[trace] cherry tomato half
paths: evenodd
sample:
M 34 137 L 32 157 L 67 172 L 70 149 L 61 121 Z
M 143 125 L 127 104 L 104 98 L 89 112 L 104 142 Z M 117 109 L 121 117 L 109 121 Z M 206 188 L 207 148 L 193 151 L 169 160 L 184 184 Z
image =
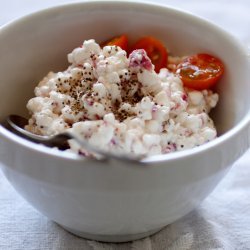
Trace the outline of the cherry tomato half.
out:
M 106 41 L 101 45 L 102 47 L 107 46 L 118 46 L 122 49 L 126 51 L 128 50 L 128 39 L 127 35 L 123 34 L 123 35 L 115 37 L 107 41 Z
M 155 71 L 159 73 L 160 69 L 166 67 L 167 63 L 167 59 L 168 55 L 167 50 L 163 44 L 160 41 L 153 37 L 149 36 L 139 39 L 131 48 L 131 52 L 132 51 L 136 49 L 144 49 L 147 53 L 148 56 L 151 60 L 155 67 Z
M 197 90 L 208 89 L 214 86 L 222 76 L 224 72 L 224 66 L 220 59 L 217 58 L 208 54 L 197 54 L 188 57 L 184 59 L 181 63 L 177 65 L 176 73 L 178 74 L 183 82 L 184 86 Z

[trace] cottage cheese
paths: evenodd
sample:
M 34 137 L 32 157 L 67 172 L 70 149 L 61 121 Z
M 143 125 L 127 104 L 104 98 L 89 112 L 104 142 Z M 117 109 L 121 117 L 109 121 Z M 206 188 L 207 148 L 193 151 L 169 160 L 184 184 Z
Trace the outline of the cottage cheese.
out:
M 116 46 L 107 46 L 102 49 L 94 40 L 86 40 L 81 47 L 75 49 L 68 55 L 69 67 L 63 72 L 54 73 L 50 72 L 38 85 L 35 89 L 35 97 L 28 101 L 27 107 L 31 115 L 26 129 L 36 134 L 45 135 L 52 135 L 68 130 L 98 147 L 118 153 L 129 153 L 141 155 L 150 155 L 163 154 L 195 147 L 214 139 L 216 135 L 216 130 L 212 121 L 208 114 L 216 105 L 218 100 L 218 95 L 210 90 L 198 91 L 184 88 L 181 80 L 173 73 L 167 69 L 161 69 L 158 75 L 154 70 L 154 66 L 144 50 L 135 50 L 127 57 L 126 52 Z M 69 150 L 85 155 L 89 154 L 73 140 L 69 140 Z M 169 68 L 173 67 L 179 59 L 169 57 Z

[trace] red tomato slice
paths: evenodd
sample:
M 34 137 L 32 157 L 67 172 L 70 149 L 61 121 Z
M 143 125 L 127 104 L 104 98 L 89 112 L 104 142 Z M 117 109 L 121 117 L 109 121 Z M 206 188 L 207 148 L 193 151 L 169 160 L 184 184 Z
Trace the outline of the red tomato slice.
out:
M 159 73 L 160 69 L 166 67 L 167 63 L 167 59 L 168 55 L 167 50 L 163 44 L 160 41 L 153 37 L 149 36 L 139 39 L 131 48 L 131 52 L 132 51 L 136 49 L 144 49 L 151 60 L 155 67 L 155 71 Z
M 122 49 L 126 51 L 128 50 L 128 39 L 127 35 L 123 34 L 123 35 L 116 37 L 113 38 L 103 43 L 102 42 L 102 47 L 107 46 L 118 46 Z
M 208 89 L 213 87 L 218 81 L 224 73 L 224 65 L 221 60 L 215 57 L 208 54 L 198 54 L 187 57 L 181 63 L 177 65 L 176 73 L 178 74 L 186 87 L 198 90 Z

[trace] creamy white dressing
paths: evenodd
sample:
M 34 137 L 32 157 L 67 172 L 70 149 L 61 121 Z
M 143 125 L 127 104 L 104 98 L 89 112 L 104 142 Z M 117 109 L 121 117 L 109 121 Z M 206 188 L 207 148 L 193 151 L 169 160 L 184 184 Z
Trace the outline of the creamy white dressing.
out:
M 214 139 L 216 135 L 216 130 L 212 121 L 208 114 L 216 105 L 218 100 L 218 94 L 208 90 L 198 91 L 184 88 L 181 80 L 173 73 L 166 69 L 161 69 L 158 75 L 154 70 L 154 67 L 144 50 L 137 50 L 127 56 L 126 52 L 116 46 L 107 46 L 102 49 L 93 39 L 85 41 L 82 46 L 73 50 L 68 56 L 69 66 L 65 71 L 56 73 L 50 72 L 38 85 L 35 89 L 35 97 L 28 101 L 27 107 L 31 115 L 26 129 L 34 133 L 44 135 L 51 135 L 69 130 L 100 148 L 114 152 L 119 152 L 146 155 L 152 155 L 163 154 L 195 147 Z M 69 141 L 70 150 L 82 154 L 89 154 L 73 140 Z M 173 57 L 169 59 L 170 66 L 178 61 L 178 57 Z

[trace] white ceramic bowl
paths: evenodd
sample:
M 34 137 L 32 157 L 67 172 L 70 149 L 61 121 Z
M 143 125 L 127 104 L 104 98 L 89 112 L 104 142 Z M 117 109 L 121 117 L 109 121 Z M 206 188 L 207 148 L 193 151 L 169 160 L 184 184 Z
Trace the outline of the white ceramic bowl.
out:
M 83 237 L 105 241 L 121 242 L 139 238 L 149 235 L 188 213 L 201 203 L 225 175 L 234 161 L 249 147 L 250 93 L 250 78 L 249 61 L 246 50 L 231 36 L 216 26 L 198 17 L 169 8 L 150 4 L 115 1 L 103 2 L 90 2 L 65 5 L 45 10 L 32 14 L 8 24 L 0 29 L 0 80 L 0 112 L 1 122 L 9 113 L 27 114 L 25 106 L 28 99 L 33 96 L 33 90 L 38 81 L 50 70 L 58 71 L 67 68 L 67 53 L 77 46 L 85 39 L 95 38 L 99 42 L 118 34 L 126 33 L 133 39 L 149 34 L 157 37 L 165 42 L 167 47 L 176 55 L 184 55 L 199 52 L 213 53 L 224 61 L 226 68 L 225 75 L 217 90 L 220 95 L 220 101 L 213 116 L 220 135 L 217 139 L 194 149 L 151 158 L 140 164 L 130 164 L 114 161 L 105 162 L 85 159 L 29 142 L 13 134 L 0 125 L 0 157 L 5 175 L 19 193 L 39 211 L 68 230 Z

